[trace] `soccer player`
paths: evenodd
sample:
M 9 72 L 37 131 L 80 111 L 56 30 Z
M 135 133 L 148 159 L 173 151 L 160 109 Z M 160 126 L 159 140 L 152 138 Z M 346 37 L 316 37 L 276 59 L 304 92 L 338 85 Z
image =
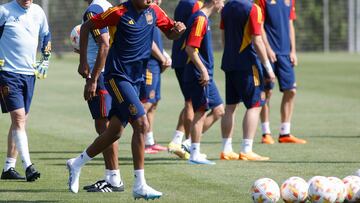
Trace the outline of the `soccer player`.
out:
M 109 27 L 112 41 L 110 43 L 111 47 L 106 59 L 106 65 L 104 57 L 98 57 L 90 79 L 88 80 L 84 91 L 86 100 L 91 99 L 96 93 L 97 80 L 101 72 L 102 67 L 105 65 L 105 85 L 112 98 L 112 107 L 109 114 L 109 126 L 86 150 L 77 157 L 67 161 L 67 165 L 69 172 L 69 190 L 77 194 L 79 187 L 79 180 L 81 169 L 85 164 L 108 147 L 115 141 L 119 139 L 123 132 L 126 125 L 130 123 L 133 128 L 133 133 L 131 146 L 132 150 L 134 169 L 135 182 L 133 186 L 133 196 L 135 199 L 139 198 L 150 199 L 159 198 L 163 195 L 146 184 L 144 172 L 144 138 L 148 128 L 148 121 L 146 117 L 144 109 L 139 98 L 139 90 L 151 51 L 153 29 L 157 26 L 164 32 L 169 39 L 177 39 L 186 29 L 184 24 L 180 22 L 175 22 L 168 17 L 162 9 L 155 4 L 152 4 L 150 0 L 130 0 L 93 17 L 82 25 L 80 39 L 80 66 L 88 67 L 87 58 L 88 37 L 90 30 Z M 99 52 L 98 54 L 103 55 L 104 53 Z
M 281 105 L 281 120 L 280 131 L 278 141 L 281 143 L 290 143 L 305 144 L 306 141 L 293 136 L 290 131 L 292 113 L 294 108 L 296 91 L 296 84 L 294 67 L 297 63 L 295 36 L 295 31 L 293 22 L 296 18 L 295 7 L 295 0 L 256 0 L 261 9 L 263 14 L 263 38 L 269 59 L 272 64 L 280 86 L 280 90 L 283 94 Z M 269 103 L 274 85 L 274 83 L 268 82 L 265 86 L 266 98 L 266 102 L 261 113 L 261 124 L 263 136 L 262 139 L 262 143 L 269 144 L 275 143 L 271 135 L 269 119 Z
M 267 57 L 265 46 L 262 40 L 262 31 L 261 24 L 262 14 L 260 8 L 250 0 L 229 0 L 222 11 L 220 27 L 223 31 L 222 34 L 224 41 L 224 51 L 222 61 L 222 69 L 225 73 L 226 83 L 226 101 L 225 114 L 222 120 L 221 125 L 223 140 L 223 150 L 220 156 L 222 160 L 243 160 L 260 161 L 267 160 L 270 158 L 261 156 L 252 151 L 253 139 L 255 136 L 261 109 L 265 102 L 263 87 L 264 83 L 261 65 L 259 59 L 265 66 L 271 80 L 276 79 L 270 63 Z M 235 121 L 235 111 L 239 102 L 243 102 L 247 109 L 244 116 L 242 125 L 243 131 L 243 138 L 240 155 L 234 152 L 232 148 L 232 137 Z
M 31 0 L 14 0 L 6 4 L 0 5 L 0 102 L 3 113 L 10 113 L 11 121 L 8 137 L 8 150 L 6 162 L 0 179 L 25 179 L 15 171 L 15 165 L 18 152 L 21 158 L 26 177 L 26 181 L 34 181 L 40 177 L 40 173 L 35 168 L 30 158 L 26 128 L 27 121 L 34 90 L 36 77 L 40 79 L 46 78 L 51 53 L 51 36 L 45 14 L 43 10 Z M 36 63 L 36 54 L 40 38 L 42 57 L 40 62 Z
M 167 148 L 160 145 L 156 143 L 154 137 L 153 132 L 153 128 L 156 110 L 159 102 L 161 98 L 161 73 L 167 68 L 171 66 L 171 59 L 164 52 L 162 38 L 160 30 L 156 27 L 153 34 L 153 39 L 152 54 L 148 62 L 145 75 L 143 87 L 141 89 L 140 96 L 141 94 L 144 107 L 149 124 L 149 130 L 146 135 L 145 140 L 145 153 L 151 154 L 155 154 L 159 151 L 167 151 Z M 154 1 L 159 7 L 161 4 L 161 0 L 156 0 Z
M 220 12 L 224 5 L 224 0 L 205 0 L 204 5 L 200 10 L 192 15 L 187 23 L 188 29 L 185 35 L 186 39 L 186 46 L 185 50 L 189 58 L 189 60 L 185 68 L 183 76 L 185 92 L 188 91 L 190 96 L 194 113 L 194 117 L 191 126 L 191 143 L 189 163 L 192 164 L 207 164 L 212 165 L 216 162 L 208 161 L 205 157 L 200 155 L 200 146 L 201 134 L 211 127 L 217 120 L 223 116 L 224 112 L 224 106 L 213 77 L 214 69 L 214 62 L 210 26 L 211 22 L 209 18 L 213 13 Z M 210 114 L 206 114 L 207 110 L 211 110 Z
M 168 146 L 168 150 L 183 159 L 189 159 L 190 155 L 189 150 L 191 144 L 190 133 L 190 128 L 192 120 L 194 115 L 191 102 L 190 97 L 184 90 L 183 78 L 183 74 L 186 64 L 188 57 L 184 50 L 185 48 L 184 43 L 186 39 L 183 35 L 180 39 L 174 40 L 172 48 L 172 66 L 175 72 L 182 93 L 185 101 L 184 107 L 180 113 L 178 120 L 177 126 L 172 139 Z M 180 0 L 175 10 L 174 19 L 181 22 L 187 22 L 192 14 L 198 11 L 203 5 L 203 1 L 199 0 Z M 182 141 L 185 133 L 185 140 L 183 143 Z
M 89 192 L 119 192 L 124 191 L 124 186 L 121 180 L 120 172 L 118 168 L 118 142 L 116 141 L 109 147 L 103 151 L 103 155 L 105 163 L 105 178 L 96 182 L 97 183 L 83 187 Z M 96 131 L 99 135 L 104 132 L 108 125 L 108 121 L 107 117 L 111 107 L 111 97 L 105 88 L 104 81 L 103 70 L 102 70 L 97 81 L 96 96 L 89 100 L 88 103 L 89 109 L 94 120 Z M 84 71 L 80 65 L 79 73 L 85 78 L 89 77 L 94 68 L 97 57 L 106 57 L 108 51 L 107 47 L 109 46 L 109 35 L 107 27 L 102 29 L 96 29 L 91 31 L 91 35 L 89 38 L 87 53 L 87 61 L 89 65 L 89 69 Z M 112 6 L 107 0 L 85 0 L 89 4 L 83 16 L 83 22 L 85 22 L 93 16 L 97 14 L 102 13 Z M 105 53 L 101 55 L 97 53 Z

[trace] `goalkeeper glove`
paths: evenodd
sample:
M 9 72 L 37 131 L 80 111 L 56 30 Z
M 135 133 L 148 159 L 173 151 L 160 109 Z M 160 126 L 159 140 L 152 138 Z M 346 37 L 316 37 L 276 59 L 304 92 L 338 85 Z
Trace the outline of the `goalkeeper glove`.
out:
M 41 60 L 36 63 L 35 72 L 35 76 L 39 79 L 45 79 L 47 76 L 47 74 L 49 66 L 49 62 L 51 57 L 51 53 L 49 52 L 45 53 L 43 53 Z

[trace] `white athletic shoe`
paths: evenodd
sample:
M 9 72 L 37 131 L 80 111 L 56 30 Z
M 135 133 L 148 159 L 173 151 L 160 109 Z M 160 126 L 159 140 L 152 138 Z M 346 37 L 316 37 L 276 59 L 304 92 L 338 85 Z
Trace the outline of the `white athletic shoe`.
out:
M 215 165 L 216 163 L 205 158 L 201 156 L 199 156 L 193 159 L 191 157 L 188 161 L 189 164 L 198 165 L 198 164 L 211 165 Z
M 149 186 L 145 184 L 140 187 L 136 189 L 133 189 L 133 196 L 135 200 L 139 199 L 143 199 L 147 200 L 151 199 L 152 200 L 160 198 L 162 195 L 162 193 L 158 191 L 157 191 Z
M 69 191 L 73 192 L 74 193 L 78 193 L 79 189 L 79 181 L 81 170 L 81 168 L 75 168 L 73 165 L 73 161 L 74 163 L 75 158 L 71 159 L 70 159 L 66 162 L 67 168 L 69 172 L 69 178 L 68 183 Z

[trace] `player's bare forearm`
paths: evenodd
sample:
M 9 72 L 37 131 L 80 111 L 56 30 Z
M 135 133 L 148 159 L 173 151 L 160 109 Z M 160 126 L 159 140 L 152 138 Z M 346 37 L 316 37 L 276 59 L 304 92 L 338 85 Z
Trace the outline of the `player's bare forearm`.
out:
M 296 53 L 296 45 L 295 30 L 293 22 L 293 20 L 290 20 L 290 28 L 289 26 L 290 32 L 290 38 L 291 48 L 290 57 L 291 63 L 295 66 L 299 65 L 298 64 L 298 61 Z
M 162 62 L 160 63 L 165 63 L 166 59 L 159 48 L 153 40 L 152 45 L 152 52 L 151 52 L 153 57 L 154 57 L 158 60 Z
M 175 21 L 174 26 L 169 32 L 165 33 L 166 37 L 171 40 L 175 40 L 180 38 L 182 34 L 186 31 L 186 26 L 181 22 L 176 22 Z
M 91 29 L 92 30 L 94 26 L 94 24 L 89 20 L 82 24 L 80 32 L 80 64 L 88 63 L 87 62 L 87 53 L 88 41 L 88 37 Z
M 190 59 L 194 64 L 197 69 L 198 69 L 201 74 L 201 78 L 199 80 L 200 85 L 205 86 L 207 85 L 210 79 L 209 76 L 208 72 L 205 66 L 201 60 L 195 48 L 191 46 L 186 46 L 185 50 Z
M 252 41 L 257 54 L 260 59 L 260 61 L 264 64 L 267 60 L 268 62 L 268 59 L 266 51 L 265 45 L 263 41 L 261 36 L 259 35 L 257 36 L 252 36 Z
M 271 82 L 272 81 L 275 79 L 275 75 L 274 73 L 268 57 L 267 54 L 265 46 L 261 36 L 259 35 L 255 36 L 252 36 L 252 41 L 255 49 L 259 58 L 260 58 L 261 62 L 264 66 L 269 76 Z
M 267 55 L 270 61 L 273 63 L 277 61 L 276 55 L 271 47 L 269 42 L 267 36 L 266 32 L 264 28 L 264 23 L 262 23 L 262 39 L 266 49 Z
M 266 50 L 271 49 L 270 45 L 268 41 L 266 32 L 264 28 L 264 23 L 262 23 L 261 28 L 262 26 L 261 30 L 262 28 L 262 39 L 266 48 Z
M 296 45 L 295 30 L 293 20 L 290 20 L 290 28 L 289 26 L 290 32 L 290 38 L 291 48 L 291 52 L 296 53 Z
M 99 77 L 105 65 L 107 56 L 110 48 L 109 39 L 109 35 L 108 33 L 104 33 L 97 37 L 96 40 L 99 46 L 98 52 L 94 68 L 91 74 L 91 78 L 96 81 Z
M 207 70 L 203 63 L 202 62 L 197 52 L 194 47 L 188 46 L 186 46 L 185 50 L 190 59 L 194 64 L 197 69 L 201 72 L 203 72 Z

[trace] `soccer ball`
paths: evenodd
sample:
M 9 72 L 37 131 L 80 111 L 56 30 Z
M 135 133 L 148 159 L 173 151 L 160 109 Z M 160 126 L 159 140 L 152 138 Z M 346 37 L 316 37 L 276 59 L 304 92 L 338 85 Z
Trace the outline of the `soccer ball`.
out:
M 326 177 L 322 176 L 315 176 L 309 180 L 309 189 L 308 194 L 309 192 L 309 198 L 312 203 L 335 203 L 335 202 L 337 198 L 337 194 L 333 188 L 331 182 Z
M 344 202 L 345 198 L 346 198 L 347 192 L 345 185 L 339 178 L 335 177 L 328 177 L 328 179 L 332 184 L 332 186 L 335 191 L 337 195 L 337 197 L 335 203 L 340 203 Z
M 344 178 L 343 181 L 347 190 L 347 194 L 346 199 L 348 202 L 360 202 L 360 177 L 356 176 L 348 176 Z
M 282 184 L 280 190 L 282 199 L 287 203 L 301 203 L 306 202 L 308 195 L 308 186 L 307 182 L 303 179 L 299 177 L 290 177 Z
M 280 190 L 278 185 L 274 180 L 267 178 L 262 178 L 255 181 L 251 188 L 251 192 L 252 198 L 254 203 L 274 203 L 280 200 Z
M 80 50 L 80 33 L 81 25 L 76 25 L 78 26 L 75 26 L 72 30 L 70 34 L 70 40 L 71 44 L 74 49 Z

